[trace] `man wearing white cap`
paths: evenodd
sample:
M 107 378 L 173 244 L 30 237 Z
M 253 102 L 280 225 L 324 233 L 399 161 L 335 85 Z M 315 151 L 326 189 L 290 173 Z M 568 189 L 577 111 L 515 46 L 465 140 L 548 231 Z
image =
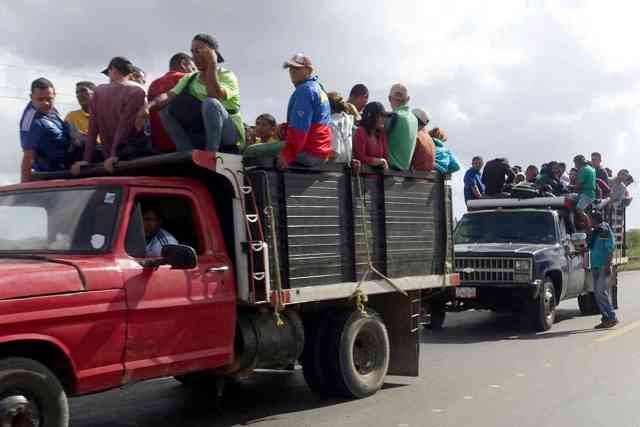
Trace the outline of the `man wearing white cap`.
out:
M 285 170 L 292 161 L 307 166 L 316 166 L 325 162 L 332 151 L 330 121 L 331 110 L 328 98 L 314 73 L 313 65 L 310 58 L 301 54 L 297 54 L 284 63 L 284 68 L 288 69 L 291 80 L 296 88 L 290 99 L 287 112 L 287 123 L 281 127 L 280 135 L 286 143 L 277 159 L 277 167 Z
M 389 121 L 385 130 L 388 136 L 389 154 L 389 166 L 394 169 L 405 170 L 410 170 L 415 147 L 418 130 L 418 120 L 409 108 L 408 103 L 410 99 L 407 87 L 399 83 L 393 85 L 390 91 L 388 99 L 392 109 L 396 116 Z

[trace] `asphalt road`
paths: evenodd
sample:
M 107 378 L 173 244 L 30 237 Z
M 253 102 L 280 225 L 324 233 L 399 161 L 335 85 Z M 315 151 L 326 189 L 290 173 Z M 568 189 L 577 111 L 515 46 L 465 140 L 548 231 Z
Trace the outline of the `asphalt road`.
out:
M 510 427 L 585 426 L 640 426 L 640 273 L 621 273 L 619 297 L 621 323 L 615 330 L 599 331 L 591 329 L 599 320 L 599 316 L 581 317 L 575 300 L 565 302 L 560 306 L 556 325 L 548 333 L 530 334 L 511 317 L 483 312 L 471 312 L 448 315 L 444 330 L 436 333 L 428 330 L 423 332 L 421 351 L 421 376 L 417 378 L 389 377 L 383 389 L 373 397 L 356 401 L 329 400 L 318 397 L 308 390 L 300 373 L 261 373 L 229 390 L 217 408 L 212 394 L 190 392 L 171 379 L 156 380 L 101 394 L 71 400 L 72 425 L 76 427 L 149 427 L 258 425 L 262 427 L 341 426 L 434 426 L 506 426 Z

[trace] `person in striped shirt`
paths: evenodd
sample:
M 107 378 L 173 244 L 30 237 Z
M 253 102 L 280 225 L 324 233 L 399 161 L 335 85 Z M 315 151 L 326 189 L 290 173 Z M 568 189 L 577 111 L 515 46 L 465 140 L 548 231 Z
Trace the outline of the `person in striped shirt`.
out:
M 143 219 L 145 235 L 147 244 L 146 247 L 146 255 L 149 257 L 160 257 L 162 253 L 162 248 L 167 245 L 178 244 L 178 242 L 172 234 L 162 228 L 163 221 L 159 214 L 152 208 L 147 208 L 143 213 Z

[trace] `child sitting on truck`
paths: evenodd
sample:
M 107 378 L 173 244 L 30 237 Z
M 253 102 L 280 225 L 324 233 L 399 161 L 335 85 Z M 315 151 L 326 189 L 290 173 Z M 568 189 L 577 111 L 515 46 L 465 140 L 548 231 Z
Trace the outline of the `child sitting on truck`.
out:
M 276 120 L 271 114 L 263 113 L 256 118 L 255 125 L 255 140 L 251 145 L 247 147 L 243 153 L 245 157 L 276 157 L 283 147 L 283 143 L 275 138 L 277 131 L 277 124 Z

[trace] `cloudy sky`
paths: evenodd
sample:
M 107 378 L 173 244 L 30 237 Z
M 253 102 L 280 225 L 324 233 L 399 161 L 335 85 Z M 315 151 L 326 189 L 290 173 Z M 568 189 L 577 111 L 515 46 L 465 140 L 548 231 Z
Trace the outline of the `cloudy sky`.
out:
M 467 1 L 445 0 L 399 1 L 304 1 L 184 0 L 179 3 L 151 0 L 96 2 L 73 0 L 0 0 L 0 171 L 0 183 L 17 181 L 20 156 L 17 122 L 26 102 L 30 80 L 43 75 L 51 79 L 59 89 L 58 108 L 64 112 L 76 108 L 73 82 L 82 78 L 104 83 L 105 78 L 98 73 L 112 56 L 125 55 L 146 70 L 152 80 L 166 71 L 169 56 L 178 51 L 188 51 L 193 34 L 208 31 L 219 39 L 228 66 L 240 79 L 243 115 L 251 123 L 259 113 L 270 112 L 283 120 L 291 87 L 281 62 L 300 51 L 312 57 L 327 89 L 347 92 L 354 83 L 363 82 L 371 89 L 373 99 L 384 101 L 391 84 L 402 81 L 408 85 L 413 105 L 429 110 L 433 124 L 446 129 L 450 145 L 465 166 L 476 153 L 487 159 L 505 155 L 514 164 L 538 164 L 555 159 L 569 162 L 575 154 L 603 151 L 606 165 L 615 170 L 626 166 L 640 179 L 639 155 L 640 119 L 640 50 L 639 7 L 630 1 L 544 0 Z M 456 212 L 462 211 L 461 172 L 453 177 Z M 630 225 L 640 227 L 640 202 L 631 207 Z

